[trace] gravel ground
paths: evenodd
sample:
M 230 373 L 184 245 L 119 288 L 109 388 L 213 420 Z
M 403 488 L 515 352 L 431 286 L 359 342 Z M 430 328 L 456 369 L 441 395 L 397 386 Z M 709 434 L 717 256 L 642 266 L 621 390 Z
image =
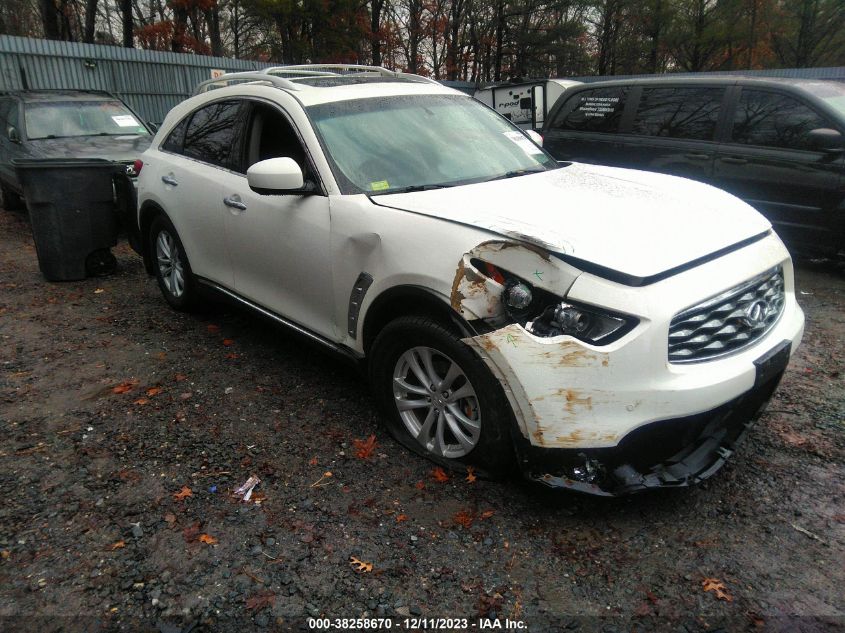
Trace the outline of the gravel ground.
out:
M 441 482 L 429 463 L 407 452 L 385 435 L 360 377 L 353 368 L 253 316 L 221 307 L 189 316 L 171 311 L 126 244 L 115 249 L 120 269 L 109 277 L 51 284 L 40 277 L 25 215 L 0 211 L 0 491 L 0 631 L 249 631 L 307 629 L 309 617 L 394 617 L 394 630 L 408 617 L 456 617 L 479 625 L 477 618 L 512 618 L 534 630 L 625 631 L 835 631 L 845 627 L 843 419 L 845 415 L 842 350 L 845 333 L 845 277 L 840 272 L 805 266 L 798 271 L 799 299 L 808 317 L 806 337 L 768 411 L 723 472 L 697 488 L 607 500 L 545 490 L 520 482 L 469 481 L 454 472 Z M 253 473 L 262 479 L 248 504 L 230 494 Z M 364 562 L 364 572 L 354 569 L 350 557 Z M 724 591 L 705 591 L 706 578 Z M 359 446 L 374 435 L 374 448 Z

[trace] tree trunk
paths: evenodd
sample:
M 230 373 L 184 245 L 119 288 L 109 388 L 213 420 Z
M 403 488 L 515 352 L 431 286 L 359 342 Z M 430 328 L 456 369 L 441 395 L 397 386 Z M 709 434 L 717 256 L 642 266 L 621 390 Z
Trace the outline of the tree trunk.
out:
M 209 32 L 209 37 L 211 44 L 211 55 L 221 58 L 224 54 L 220 30 L 219 7 L 217 1 L 209 8 L 204 10 L 204 15 Z
M 133 18 L 132 13 L 132 4 L 131 0 L 120 0 L 120 4 L 122 21 L 122 26 L 123 38 L 122 36 L 123 47 L 130 48 L 134 48 Z
M 384 7 L 385 0 L 372 0 L 370 4 L 371 8 L 370 15 L 370 39 L 372 59 L 373 66 L 382 66 L 382 45 L 380 29 L 381 23 L 381 14 Z
M 86 0 L 85 23 L 85 29 L 83 41 L 87 43 L 93 43 L 95 35 L 96 17 L 98 0 Z
M 60 39 L 58 13 L 53 0 L 40 0 L 40 4 L 42 24 L 45 38 L 55 40 Z
M 495 47 L 494 60 L 494 81 L 498 82 L 501 80 L 503 56 L 503 45 L 505 25 L 504 6 L 504 0 L 498 0 L 496 7 Z

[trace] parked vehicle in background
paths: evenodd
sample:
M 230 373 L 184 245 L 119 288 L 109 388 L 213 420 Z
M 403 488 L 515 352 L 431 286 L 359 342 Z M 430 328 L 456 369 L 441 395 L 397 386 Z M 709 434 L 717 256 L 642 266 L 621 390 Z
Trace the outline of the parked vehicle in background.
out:
M 570 90 L 551 112 L 543 131 L 545 149 L 558 159 L 651 170 L 704 181 L 733 193 L 757 209 L 771 221 L 784 241 L 796 252 L 831 255 L 845 254 L 845 84 L 815 80 L 717 77 L 632 79 L 589 84 Z
M 567 88 L 582 84 L 578 81 L 558 79 L 549 79 L 524 83 L 508 84 L 483 88 L 476 91 L 473 96 L 478 100 L 491 107 L 503 116 L 522 129 L 536 130 L 542 128 L 545 118 L 557 100 Z
M 770 397 L 802 335 L 804 318 L 795 298 L 791 259 L 767 220 L 742 201 L 715 188 L 671 176 L 606 167 L 558 163 L 521 130 L 472 98 L 424 78 L 371 67 L 340 67 L 334 77 L 319 65 L 311 77 L 294 77 L 302 68 L 224 76 L 170 112 L 140 164 L 138 222 L 145 260 L 166 301 L 176 310 L 192 309 L 205 289 L 218 293 L 364 365 L 389 430 L 401 444 L 442 465 L 501 476 L 516 462 L 527 476 L 548 485 L 604 495 L 695 484 L 718 470 Z
M 124 163 L 129 174 L 134 176 L 133 163 L 149 145 L 152 135 L 150 127 L 121 100 L 107 92 L 80 90 L 0 91 L 0 187 L 5 208 L 20 207 L 22 190 L 12 165 L 13 159 L 68 158 L 98 158 Z

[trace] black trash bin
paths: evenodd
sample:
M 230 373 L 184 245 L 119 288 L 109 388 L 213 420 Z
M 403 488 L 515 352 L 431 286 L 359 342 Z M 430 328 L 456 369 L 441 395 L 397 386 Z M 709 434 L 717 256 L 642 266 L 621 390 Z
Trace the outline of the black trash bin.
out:
M 115 200 L 113 178 L 126 170 L 122 165 L 103 159 L 20 159 L 12 161 L 24 192 L 41 273 L 50 281 L 78 280 L 90 275 L 107 273 L 114 269 L 116 261 L 109 249 L 117 244 L 118 222 L 115 212 Z

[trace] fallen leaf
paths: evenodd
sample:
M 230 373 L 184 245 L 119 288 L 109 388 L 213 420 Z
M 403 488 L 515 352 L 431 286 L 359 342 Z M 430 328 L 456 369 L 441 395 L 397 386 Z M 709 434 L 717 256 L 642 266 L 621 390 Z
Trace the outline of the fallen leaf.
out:
M 361 561 L 355 557 L 350 557 L 350 563 L 355 571 L 366 573 L 371 572 L 373 568 L 373 564 L 368 562 Z
M 234 342 L 234 340 L 232 339 L 224 339 L 223 341 L 223 345 L 226 346 L 231 346 Z
M 125 542 L 124 540 L 120 540 L 110 546 L 110 550 L 115 550 L 120 549 L 125 547 Z
M 174 377 L 177 382 L 179 382 L 187 380 L 187 376 L 183 374 L 179 373 L 176 373 Z
M 149 400 L 146 398 L 140 398 L 133 402 L 133 404 L 138 405 L 145 405 L 149 403 Z
M 471 512 L 463 510 L 459 512 L 454 515 L 453 520 L 458 524 L 462 526 L 467 529 L 470 528 L 474 520 L 474 518 Z
M 122 382 L 114 387 L 113 386 L 112 392 L 116 394 L 122 394 L 132 390 L 136 386 L 138 382 L 137 380 L 128 380 Z
M 208 324 L 207 327 L 207 331 L 210 333 L 218 333 L 220 330 L 220 326 L 219 326 L 215 324 Z
M 467 466 L 467 474 L 466 481 L 470 483 L 474 483 L 477 479 L 476 475 L 474 473 L 474 467 L 470 466 Z
M 105 292 L 105 290 L 101 288 L 97 288 L 96 290 L 95 288 L 94 294 L 100 294 Z
M 403 522 L 408 520 L 408 516 L 404 514 L 399 514 L 398 516 L 397 514 L 396 521 L 399 522 Z
M 715 592 L 717 599 L 732 602 L 733 598 L 728 592 L 726 587 L 723 582 L 715 578 L 704 578 L 702 585 L 704 592 Z
M 193 496 L 191 488 L 187 487 L 188 486 L 183 486 L 179 492 L 173 493 L 174 500 L 182 500 L 187 497 Z
M 258 611 L 266 607 L 272 607 L 275 603 L 275 594 L 269 592 L 262 592 L 250 597 L 246 601 L 246 609 Z
M 226 355 L 226 359 L 231 360 L 235 360 L 240 357 L 239 356 L 237 353 L 229 353 Z
M 441 467 L 437 467 L 432 471 L 432 475 L 435 480 L 442 483 L 448 481 L 449 477 Z
M 415 487 L 419 490 L 423 490 L 425 487 L 425 483 L 422 481 L 418 481 L 415 485 Z
M 318 459 L 316 455 L 309 460 L 309 465 L 314 466 L 318 464 Z
M 217 539 L 207 534 L 203 533 L 198 537 L 198 541 L 207 544 L 211 545 L 217 543 Z
M 162 388 L 158 386 L 154 386 L 147 389 L 146 394 L 151 397 L 156 395 L 162 392 Z
M 165 352 L 159 352 L 155 354 L 155 358 L 159 360 L 165 360 L 167 356 Z
M 200 522 L 196 522 L 191 525 L 183 529 L 183 537 L 186 542 L 191 542 L 195 540 L 200 531 Z
M 9 558 L 11 554 L 9 550 L 5 550 L 0 551 L 0 556 L 5 560 Z
M 491 517 L 495 514 L 495 510 L 486 510 L 480 514 L 480 518 L 482 519 L 486 519 Z
M 365 460 L 369 459 L 375 449 L 376 443 L 376 436 L 371 434 L 367 440 L 354 439 L 353 443 L 356 449 L 356 457 Z

